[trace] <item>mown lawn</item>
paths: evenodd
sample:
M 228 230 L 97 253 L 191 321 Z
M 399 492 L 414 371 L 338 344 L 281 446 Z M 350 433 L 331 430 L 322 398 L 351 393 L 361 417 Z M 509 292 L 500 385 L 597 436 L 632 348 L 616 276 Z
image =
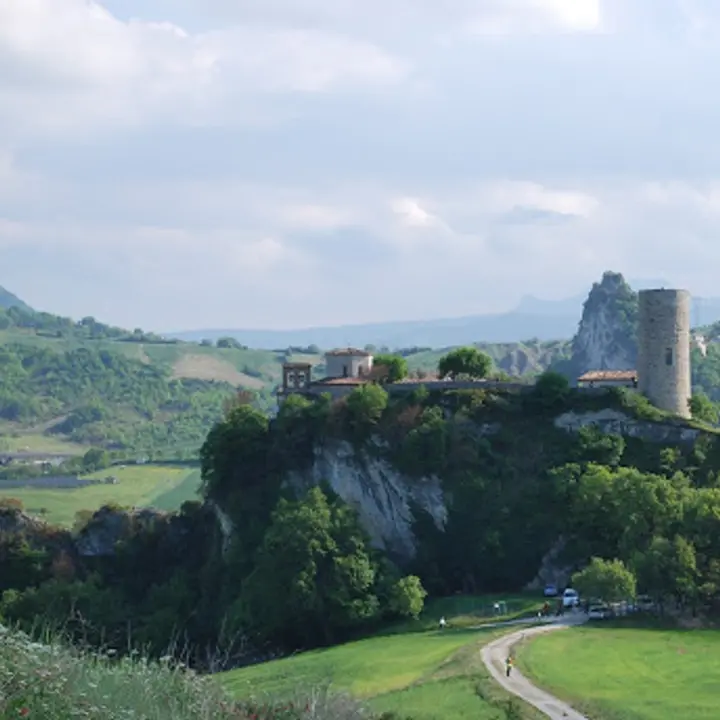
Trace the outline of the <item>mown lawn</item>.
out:
M 463 613 L 469 608 L 492 606 L 492 598 L 471 597 L 436 601 L 427 609 L 430 620 L 445 613 L 451 627 L 447 630 L 417 631 L 380 635 L 328 649 L 313 651 L 275 661 L 228 672 L 218 676 L 225 687 L 237 698 L 290 695 L 299 688 L 331 686 L 335 690 L 348 691 L 378 712 L 395 711 L 402 717 L 411 717 L 415 720 L 445 720 L 452 717 L 461 720 L 504 720 L 508 717 L 531 720 L 541 717 L 531 708 L 509 699 L 488 677 L 480 657 L 480 647 L 502 633 L 509 632 L 510 628 L 493 628 L 474 630 L 459 628 L 457 621 L 463 615 L 455 616 L 448 611 L 454 604 Z M 515 708 L 521 715 L 511 715 Z
M 520 668 L 541 686 L 566 700 L 596 720 L 716 720 L 720 715 L 719 703 L 720 671 L 720 632 L 712 630 L 690 630 L 644 629 L 598 625 L 566 630 L 532 639 L 518 654 Z
M 11 488 L 3 490 L 0 483 L 0 497 L 18 498 L 29 512 L 37 514 L 44 508 L 43 515 L 48 521 L 68 527 L 73 524 L 76 513 L 81 510 L 96 510 L 105 504 L 112 502 L 125 506 L 145 507 L 154 506 L 164 510 L 178 509 L 185 500 L 194 498 L 199 484 L 198 470 L 184 466 L 160 465 L 147 465 L 115 467 L 87 476 L 103 478 L 111 474 L 119 479 L 116 485 L 98 485 L 75 489 L 55 489 Z
M 289 692 L 300 686 L 318 686 L 329 683 L 340 689 L 348 690 L 358 697 L 366 698 L 406 687 L 439 665 L 461 647 L 477 639 L 476 633 L 458 631 L 443 633 L 438 631 L 430 633 L 414 633 L 365 639 L 324 650 L 311 651 L 291 657 L 230 672 L 220 677 L 227 688 L 239 697 L 257 693 L 278 693 Z

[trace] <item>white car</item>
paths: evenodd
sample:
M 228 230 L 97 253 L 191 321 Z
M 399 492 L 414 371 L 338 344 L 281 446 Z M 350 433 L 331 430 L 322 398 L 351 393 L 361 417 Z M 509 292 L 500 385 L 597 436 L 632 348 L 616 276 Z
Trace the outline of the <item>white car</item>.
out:
M 567 588 L 563 593 L 562 600 L 564 608 L 569 608 L 578 606 L 580 602 L 579 594 L 575 589 Z

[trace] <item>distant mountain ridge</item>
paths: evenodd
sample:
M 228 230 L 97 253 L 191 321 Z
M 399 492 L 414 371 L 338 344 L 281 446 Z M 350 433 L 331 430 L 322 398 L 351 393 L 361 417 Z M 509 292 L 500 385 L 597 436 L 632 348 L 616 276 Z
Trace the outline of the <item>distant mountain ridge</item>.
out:
M 19 298 L 15 295 L 0 285 L 0 308 L 8 309 L 12 307 L 17 307 L 26 310 L 31 310 L 31 308 Z
M 422 346 L 440 348 L 479 342 L 488 343 L 516 343 L 535 339 L 543 341 L 569 340 L 577 333 L 587 294 L 583 293 L 569 298 L 557 300 L 545 300 L 525 295 L 515 309 L 507 313 L 480 315 L 422 321 L 399 321 L 341 326 L 314 327 L 290 330 L 234 329 L 210 329 L 163 334 L 168 337 L 194 342 L 206 339 L 214 341 L 221 337 L 233 337 L 250 348 L 280 348 L 316 345 L 321 348 L 374 345 L 395 348 Z M 695 297 L 693 301 L 692 322 L 694 328 L 720 322 L 720 298 Z M 663 279 L 629 280 L 629 285 L 635 290 L 657 287 L 673 287 L 672 283 Z

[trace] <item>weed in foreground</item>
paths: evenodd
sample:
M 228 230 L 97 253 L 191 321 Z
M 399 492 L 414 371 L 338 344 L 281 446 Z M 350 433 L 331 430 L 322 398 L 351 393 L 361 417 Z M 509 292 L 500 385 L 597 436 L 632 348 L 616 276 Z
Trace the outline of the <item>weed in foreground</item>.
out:
M 0 720 L 7 720 L 26 717 L 32 720 L 208 720 L 356 720 L 372 717 L 350 696 L 332 694 L 328 688 L 305 691 L 294 698 L 280 702 L 272 698 L 235 703 L 212 678 L 199 675 L 168 658 L 154 664 L 137 655 L 117 659 L 111 651 L 103 654 L 83 653 L 55 642 L 37 643 L 23 633 L 0 626 Z

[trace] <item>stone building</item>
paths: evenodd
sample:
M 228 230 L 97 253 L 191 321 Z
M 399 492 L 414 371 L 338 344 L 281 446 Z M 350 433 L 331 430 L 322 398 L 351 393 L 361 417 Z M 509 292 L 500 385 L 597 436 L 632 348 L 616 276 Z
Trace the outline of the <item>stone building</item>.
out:
M 691 306 L 690 295 L 686 290 L 666 289 L 639 291 L 638 363 L 638 379 L 639 389 L 658 408 L 683 417 L 690 417 L 689 401 L 691 394 L 690 329 Z
M 373 363 L 373 355 L 366 351 L 354 348 L 343 348 L 334 350 L 327 352 L 325 356 L 326 364 L 326 374 L 327 378 L 357 378 L 368 377 L 372 371 Z
M 354 388 L 367 382 L 372 378 L 373 360 L 372 354 L 366 351 L 354 348 L 344 348 L 330 351 L 325 354 L 326 373 L 322 379 L 312 380 L 312 366 L 308 363 L 284 363 L 282 370 L 282 385 L 278 392 L 279 401 L 292 394 L 319 395 L 327 392 L 335 399 L 351 392 Z

